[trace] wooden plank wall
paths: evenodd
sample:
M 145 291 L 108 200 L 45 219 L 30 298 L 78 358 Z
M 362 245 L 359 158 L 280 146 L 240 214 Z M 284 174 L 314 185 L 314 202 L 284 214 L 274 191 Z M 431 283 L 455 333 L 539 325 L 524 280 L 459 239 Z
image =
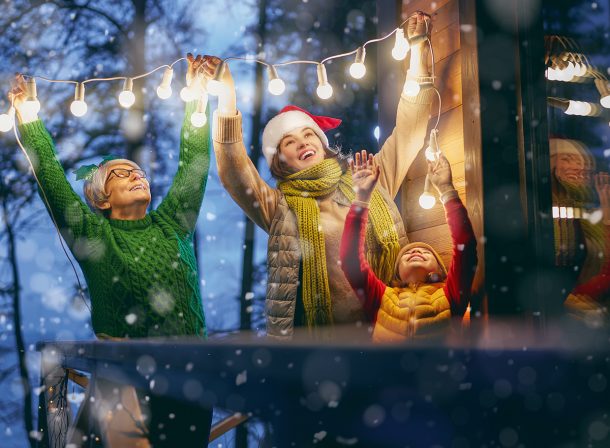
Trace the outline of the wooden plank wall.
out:
M 436 85 L 440 92 L 442 100 L 441 104 L 439 130 L 439 145 L 452 166 L 454 184 L 462 199 L 466 204 L 465 159 L 465 143 L 464 123 L 469 114 L 463 110 L 462 90 L 462 60 L 460 16 L 460 0 L 438 0 L 433 2 L 422 0 L 403 0 L 402 9 L 402 21 L 415 11 L 420 10 L 433 15 L 432 43 L 435 57 L 435 65 Z M 423 210 L 417 202 L 423 189 L 427 166 L 422 150 L 409 170 L 403 186 L 400 199 L 403 216 L 410 241 L 424 241 L 435 247 L 448 266 L 451 255 L 451 241 L 442 206 L 439 200 L 431 210 Z M 438 99 L 432 103 L 429 130 L 435 125 L 438 112 Z

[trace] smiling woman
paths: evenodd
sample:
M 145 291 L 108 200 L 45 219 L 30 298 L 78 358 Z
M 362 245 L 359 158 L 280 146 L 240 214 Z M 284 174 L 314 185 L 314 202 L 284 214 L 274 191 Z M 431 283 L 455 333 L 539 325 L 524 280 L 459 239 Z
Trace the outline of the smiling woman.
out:
M 237 110 L 234 84 L 228 67 L 224 64 L 224 70 L 219 73 L 226 88 L 219 96 L 219 108 L 215 116 L 214 146 L 220 179 L 231 196 L 252 220 L 269 234 L 267 259 L 268 275 L 266 306 L 266 329 L 269 336 L 282 339 L 293 337 L 295 326 L 305 326 L 313 335 L 322 327 L 339 324 L 360 324 L 367 319 L 362 305 L 348 283 L 341 269 L 339 257 L 339 245 L 344 224 L 354 192 L 346 158 L 330 145 L 326 132 L 340 125 L 341 120 L 312 114 L 295 106 L 287 106 L 267 123 L 262 136 L 262 149 L 278 187 L 274 188 L 263 181 L 247 154 L 242 137 L 241 113 Z M 386 282 L 391 280 L 396 256 L 401 246 L 406 243 L 406 235 L 400 214 L 393 200 L 402 184 L 408 170 L 424 142 L 433 92 L 424 89 L 416 96 L 401 95 L 396 116 L 396 127 L 375 158 L 383 168 L 383 175 L 371 200 L 371 224 L 366 236 L 367 258 L 376 274 Z M 415 39 L 420 43 L 413 45 L 407 79 L 413 80 L 431 76 L 428 66 L 428 46 L 421 43 L 424 39 Z M 420 13 L 410 17 L 406 27 L 409 39 L 431 33 L 430 17 Z M 221 61 L 213 58 L 205 68 L 212 77 Z

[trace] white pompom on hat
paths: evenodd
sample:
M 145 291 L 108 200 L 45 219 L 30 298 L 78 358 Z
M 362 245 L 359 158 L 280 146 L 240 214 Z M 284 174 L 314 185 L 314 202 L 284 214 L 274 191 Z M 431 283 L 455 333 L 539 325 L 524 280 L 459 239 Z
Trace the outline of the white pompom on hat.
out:
M 273 157 L 283 137 L 290 132 L 298 128 L 307 127 L 312 129 L 321 140 L 325 148 L 329 148 L 329 142 L 327 137 L 324 132 L 336 128 L 341 124 L 341 120 L 330 117 L 314 115 L 305 110 L 293 105 L 288 105 L 282 109 L 279 113 L 268 122 L 263 132 L 262 141 L 262 145 L 263 153 L 268 164 L 270 165 Z

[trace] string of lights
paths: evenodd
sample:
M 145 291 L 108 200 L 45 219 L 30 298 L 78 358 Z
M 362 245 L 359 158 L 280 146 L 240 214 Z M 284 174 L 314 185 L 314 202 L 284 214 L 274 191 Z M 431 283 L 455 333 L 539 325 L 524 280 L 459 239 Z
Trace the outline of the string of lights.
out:
M 402 90 L 405 96 L 416 97 L 422 90 L 433 89 L 438 97 L 438 111 L 436 123 L 430 134 L 429 144 L 426 150 L 426 158 L 431 161 L 438 160 L 441 151 L 437 140 L 441 109 L 441 95 L 434 85 L 435 77 L 435 66 L 434 53 L 428 34 L 429 30 L 428 19 L 425 19 L 426 33 L 408 39 L 405 35 L 403 26 L 420 11 L 414 13 L 402 22 L 396 29 L 382 37 L 369 40 L 354 50 L 330 56 L 319 61 L 309 60 L 296 60 L 274 63 L 252 57 L 232 56 L 222 59 L 212 78 L 208 80 L 201 73 L 197 73 L 194 79 L 180 90 L 180 98 L 186 102 L 197 100 L 197 108 L 191 116 L 191 124 L 196 127 L 203 127 L 207 121 L 206 111 L 209 95 L 218 96 L 223 90 L 222 78 L 229 61 L 236 60 L 262 64 L 267 68 L 268 82 L 267 87 L 270 94 L 279 95 L 284 93 L 286 85 L 279 75 L 278 68 L 298 64 L 310 64 L 316 66 L 318 85 L 316 91 L 319 98 L 323 100 L 329 99 L 333 94 L 333 88 L 328 78 L 325 64 L 335 59 L 354 56 L 354 61 L 349 68 L 349 73 L 355 80 L 362 79 L 366 73 L 366 47 L 371 44 L 381 42 L 394 36 L 395 40 L 391 53 L 393 58 L 398 61 L 405 59 L 412 47 L 423 43 L 428 45 L 431 54 L 432 64 L 432 76 L 407 77 Z M 122 76 L 102 78 L 93 78 L 80 81 L 47 78 L 42 76 L 22 74 L 26 80 L 25 93 L 25 100 L 20 106 L 20 110 L 35 116 L 40 110 L 40 102 L 38 101 L 36 79 L 52 83 L 75 84 L 74 99 L 70 106 L 71 113 L 77 117 L 83 117 L 88 112 L 88 106 L 85 100 L 86 84 L 97 82 L 123 81 L 123 86 L 118 96 L 118 101 L 121 107 L 128 109 L 135 104 L 134 81 L 142 79 L 164 69 L 161 80 L 156 90 L 157 96 L 164 101 L 172 96 L 173 66 L 187 58 L 180 58 L 170 64 L 161 65 L 145 73 L 134 76 Z M 15 108 L 12 103 L 8 112 L 0 115 L 0 132 L 7 132 L 15 127 Z M 428 179 L 425 184 L 424 192 L 420 198 L 420 205 L 425 208 L 431 208 L 437 202 L 430 190 L 430 183 Z M 18 142 L 22 148 L 17 132 L 14 132 Z

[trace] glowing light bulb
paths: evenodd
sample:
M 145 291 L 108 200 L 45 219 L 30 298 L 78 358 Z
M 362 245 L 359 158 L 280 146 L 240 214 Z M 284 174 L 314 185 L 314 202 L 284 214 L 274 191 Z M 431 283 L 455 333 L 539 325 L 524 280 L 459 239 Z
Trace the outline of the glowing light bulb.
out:
M 600 104 L 605 108 L 610 108 L 610 95 L 609 95 L 602 97 L 600 100 Z
M 7 132 L 11 130 L 13 128 L 14 124 L 14 118 L 15 112 L 14 108 L 11 107 L 8 112 L 9 113 L 0 114 L 0 132 Z
M 226 62 L 222 61 L 218 67 L 217 67 L 213 78 L 208 81 L 207 88 L 208 92 L 212 95 L 217 96 L 223 91 L 224 87 L 222 83 L 222 79 L 226 66 Z
M 205 113 L 195 112 L 191 115 L 191 124 L 195 127 L 199 128 L 205 125 L 207 121 L 207 117 Z
M 271 94 L 276 95 L 281 95 L 285 90 L 285 85 L 284 81 L 278 78 L 279 79 L 274 79 L 269 81 L 268 85 L 268 89 Z
M 316 90 L 317 95 L 322 99 L 327 99 L 331 97 L 333 93 L 333 89 L 331 85 L 330 84 L 326 84 L 324 85 L 319 85 Z
M 436 198 L 430 193 L 431 187 L 431 183 L 430 179 L 428 175 L 426 175 L 424 186 L 424 192 L 420 195 L 419 200 L 419 204 L 422 208 L 426 209 L 430 209 L 434 206 L 436 202 Z
M 73 115 L 80 117 L 84 116 L 87 112 L 88 107 L 84 99 L 85 91 L 83 82 L 76 85 L 74 99 L 70 106 L 70 109 Z
M 325 65 L 319 63 L 317 67 L 318 81 L 318 86 L 316 92 L 319 98 L 323 99 L 327 99 L 331 97 L 333 93 L 333 88 L 328 82 Z
M 366 67 L 364 63 L 366 53 L 364 47 L 359 47 L 356 53 L 355 62 L 350 65 L 349 71 L 351 76 L 356 79 L 362 79 L 366 73 Z
M 81 117 L 85 115 L 87 113 L 88 107 L 85 101 L 74 100 L 71 104 L 70 109 L 73 115 L 77 117 Z
M 159 98 L 164 99 L 168 99 L 172 94 L 171 83 L 173 76 L 173 69 L 169 66 L 164 72 L 161 84 L 157 87 L 156 92 Z
M 37 98 L 37 92 L 36 83 L 34 78 L 29 78 L 26 82 L 26 86 L 25 90 L 26 96 L 26 100 L 21 104 L 20 109 L 21 113 L 31 118 L 35 117 L 40 110 L 40 103 Z
M 356 63 L 351 64 L 349 71 L 351 76 L 356 79 L 360 79 L 363 78 L 366 73 L 366 68 L 364 64 L 354 62 Z
M 279 76 L 275 67 L 271 65 L 268 68 L 269 81 L 268 84 L 268 90 L 271 94 L 276 95 L 281 95 L 285 90 L 285 84 L 283 80 Z
M 123 90 L 119 95 L 118 99 L 121 106 L 125 108 L 130 108 L 135 102 L 135 96 L 132 90 L 133 88 L 133 78 L 127 78 L 124 83 Z
M 427 192 L 425 192 L 420 195 L 419 200 L 419 205 L 424 209 L 430 209 L 435 206 L 436 201 L 435 197 L 431 194 Z
M 441 152 L 439 147 L 437 138 L 438 130 L 433 128 L 430 133 L 429 143 L 425 151 L 425 156 L 427 160 L 432 162 L 436 161 L 439 156 Z
M 420 86 L 418 82 L 412 79 L 407 79 L 405 83 L 403 88 L 403 92 L 406 96 L 410 97 L 414 97 L 418 95 L 420 90 Z
M 586 64 L 584 63 L 580 63 L 582 64 L 578 64 L 579 71 L 578 71 L 577 75 L 581 77 L 583 77 L 587 74 L 588 68 Z
M 392 57 L 396 60 L 403 60 L 406 56 L 410 49 L 410 45 L 407 39 L 404 37 L 404 29 L 400 28 L 396 30 L 395 36 L 396 37 L 394 46 L 392 50 Z
M 188 102 L 192 101 L 196 99 L 196 92 L 193 91 L 190 87 L 186 86 L 181 89 L 180 93 L 180 97 L 184 102 Z
M 204 126 L 207 122 L 206 107 L 207 109 L 208 97 L 207 92 L 203 91 L 203 92 L 199 98 L 197 105 L 196 111 L 191 115 L 191 123 L 193 126 L 198 128 Z
M 425 151 L 425 156 L 428 161 L 434 162 L 436 159 L 437 151 L 430 146 L 428 146 Z

